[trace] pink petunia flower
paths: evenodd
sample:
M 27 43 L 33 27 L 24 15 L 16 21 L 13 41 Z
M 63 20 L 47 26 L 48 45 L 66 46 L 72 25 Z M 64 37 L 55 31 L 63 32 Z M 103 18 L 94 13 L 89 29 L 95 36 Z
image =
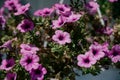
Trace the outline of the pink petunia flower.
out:
M 37 55 L 33 54 L 27 54 L 21 57 L 23 58 L 20 59 L 20 63 L 22 66 L 23 67 L 28 71 L 32 71 L 30 70 L 34 69 L 38 68 L 39 64 L 38 65 L 39 59 L 39 57 Z
M 64 32 L 60 30 L 56 30 L 58 31 L 55 31 L 55 35 L 52 36 L 52 39 L 56 42 L 60 44 L 64 44 L 69 43 L 71 42 L 70 35 L 68 32 Z
M 95 60 L 91 54 L 88 53 L 90 52 L 86 52 L 85 55 L 81 54 L 77 56 L 78 63 L 76 64 L 81 67 L 89 68 L 96 63 L 96 58 Z
M 42 16 L 43 17 L 50 16 L 54 10 L 54 8 L 43 8 L 45 9 L 41 9 L 34 12 L 34 15 L 37 16 Z
M 19 7 L 17 11 L 18 12 L 13 13 L 16 15 L 26 14 L 24 13 L 29 10 L 30 4 L 28 2 L 27 4 Z
M 98 3 L 94 1 L 90 1 L 90 3 L 89 1 L 87 5 L 86 3 L 86 9 L 89 10 L 90 14 L 92 14 L 96 13 L 98 8 L 99 8 L 99 4 Z
M 0 65 L 0 70 L 6 70 L 7 71 L 12 69 L 15 64 L 15 62 L 13 58 L 9 59 L 6 59 L 2 60 L 1 67 Z
M 65 23 L 66 22 L 66 18 L 65 20 L 64 17 L 61 16 L 57 19 L 59 20 L 53 20 L 52 23 L 52 28 L 55 29 L 62 27 Z
M 8 8 L 8 10 L 16 12 L 17 10 L 21 5 L 20 3 L 19 5 L 19 0 L 6 0 L 4 6 L 4 7 Z
M 25 19 L 20 23 L 18 24 L 17 29 L 21 31 L 20 32 L 24 33 L 29 31 L 33 30 L 34 26 L 33 22 L 27 19 Z
M 109 55 L 109 57 L 112 61 L 112 62 L 116 63 L 120 61 L 120 45 L 114 45 L 112 48 L 111 52 L 110 50 L 108 57 Z
M 71 8 L 69 6 L 62 4 L 55 4 L 54 6 L 56 10 L 57 13 L 60 14 L 64 15 L 69 13 L 70 11 L 71 13 Z
M 47 71 L 44 67 L 43 68 L 41 64 L 39 64 L 38 68 L 34 69 L 32 69 L 30 73 L 31 76 L 31 80 L 43 80 L 44 79 L 44 75 L 48 72 Z
M 117 2 L 119 0 L 108 0 L 109 2 L 114 3 L 112 2 Z
M 99 44 L 93 44 L 88 48 L 91 50 L 87 51 L 92 55 L 94 59 L 99 60 L 105 56 L 105 53 L 103 51 L 103 47 Z
M 76 14 L 72 13 L 69 17 L 66 17 L 66 22 L 70 22 L 69 23 L 78 21 L 80 19 L 81 15 L 82 14 Z
M 17 74 L 15 73 L 8 72 L 4 80 L 16 80 L 17 76 Z
M 34 45 L 28 44 L 21 44 L 20 47 L 21 48 L 20 53 L 24 55 L 29 54 L 36 54 L 37 51 L 39 51 L 39 48 L 35 47 Z

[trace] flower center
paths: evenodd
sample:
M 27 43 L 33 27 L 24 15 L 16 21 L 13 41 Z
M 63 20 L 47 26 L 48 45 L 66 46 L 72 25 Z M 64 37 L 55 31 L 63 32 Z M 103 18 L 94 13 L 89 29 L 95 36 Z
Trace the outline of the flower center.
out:
M 61 34 L 58 38 L 59 40 L 63 40 L 64 38 Z
M 32 62 L 32 59 L 29 58 L 25 61 L 29 64 Z
M 11 67 L 11 64 L 8 63 L 6 66 L 6 68 Z
M 60 11 L 64 11 L 64 10 L 61 6 L 59 9 Z
M 43 72 L 41 70 L 37 69 L 35 70 L 35 74 L 41 74 Z
M 94 50 L 92 51 L 95 56 L 97 54 L 97 50 Z
M 88 58 L 84 60 L 85 63 L 89 63 L 90 61 Z
M 113 56 L 117 56 L 118 54 L 118 52 L 113 52 Z
M 23 26 L 24 29 L 29 29 L 30 27 L 30 25 L 26 24 L 24 25 Z
M 44 14 L 49 14 L 50 12 L 49 11 L 45 11 Z

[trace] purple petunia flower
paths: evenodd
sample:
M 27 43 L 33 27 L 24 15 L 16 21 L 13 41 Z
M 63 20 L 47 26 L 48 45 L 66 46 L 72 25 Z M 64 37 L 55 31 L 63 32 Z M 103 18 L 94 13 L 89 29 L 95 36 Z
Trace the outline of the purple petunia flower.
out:
M 19 25 L 18 23 L 17 29 L 21 31 L 19 32 L 25 33 L 23 32 L 27 32 L 33 30 L 34 26 L 33 22 L 27 19 L 24 19 Z
M 0 48 L 5 48 L 12 49 L 12 45 L 11 47 L 13 41 L 16 41 L 17 39 L 18 38 L 14 38 L 14 39 L 6 41 L 1 47 L 0 45 Z
M 108 0 L 109 2 L 114 3 L 112 2 L 117 2 L 119 0 Z
M 58 31 L 55 31 L 55 35 L 52 36 L 52 39 L 56 42 L 60 44 L 64 44 L 69 43 L 71 42 L 70 35 L 68 32 L 64 32 L 60 30 L 56 30 Z
M 54 10 L 54 8 L 43 8 L 45 9 L 41 9 L 34 12 L 34 15 L 37 16 L 42 16 L 43 17 L 50 16 Z
M 99 7 L 98 3 L 94 1 L 91 1 L 86 4 L 86 9 L 88 9 L 91 15 L 92 14 L 93 14 L 97 12 L 97 10 Z
M 64 15 L 69 13 L 70 11 L 71 13 L 71 8 L 69 6 L 62 4 L 55 4 L 54 6 L 58 14 L 60 14 Z
M 20 3 L 19 5 L 19 0 L 6 0 L 4 5 L 7 9 L 8 7 L 8 10 L 16 12 L 17 10 L 21 5 Z
M 71 22 L 69 23 L 74 22 L 75 22 L 79 20 L 81 16 L 81 14 L 76 14 L 72 13 L 69 17 L 66 17 L 66 22 Z
M 17 74 L 15 73 L 8 72 L 4 80 L 16 80 L 17 76 Z
M 14 59 L 12 58 L 10 59 L 6 59 L 2 60 L 2 62 L 0 68 L 2 70 L 6 70 L 7 71 L 12 69 L 15 63 Z
M 5 18 L 1 15 L 0 16 L 0 29 L 4 30 L 5 22 L 6 22 Z
M 29 53 L 30 54 L 36 54 L 37 51 L 39 51 L 39 48 L 35 47 L 34 45 L 28 44 L 22 44 L 20 45 L 21 49 L 21 51 L 20 49 L 21 54 L 25 55 Z
M 112 61 L 112 62 L 116 63 L 120 61 L 120 45 L 114 45 L 112 48 L 111 52 L 110 50 L 108 57 L 109 55 L 109 57 Z
M 78 64 L 77 62 L 78 66 L 82 67 L 89 68 L 94 64 L 96 63 L 96 59 L 93 58 L 91 54 L 88 53 L 90 52 L 86 52 L 85 55 L 81 54 L 77 56 Z
M 43 80 L 44 79 L 44 75 L 47 73 L 46 69 L 43 67 L 42 66 L 40 63 L 37 69 L 32 69 L 30 73 L 31 75 L 31 80 Z
M 28 71 L 32 71 L 30 70 L 35 69 L 37 68 L 39 64 L 38 65 L 39 59 L 39 57 L 37 55 L 33 54 L 27 54 L 23 56 L 22 55 L 22 59 L 21 57 L 20 63 L 22 66 L 23 67 Z
M 64 17 L 61 16 L 57 19 L 59 20 L 53 20 L 52 23 L 52 28 L 54 29 L 62 27 L 66 21 L 64 18 Z
M 13 13 L 16 15 L 26 14 L 24 13 L 29 10 L 30 4 L 28 2 L 27 4 L 19 7 L 17 11 L 18 12 Z
M 103 47 L 99 44 L 95 43 L 93 44 L 88 48 L 91 49 L 87 52 L 90 54 L 92 54 L 93 58 L 97 60 L 99 60 L 105 56 L 105 53 L 103 51 Z
M 1 17 L 4 13 L 4 7 L 1 7 L 0 10 L 0 15 Z
M 111 35 L 113 33 L 113 29 L 109 27 L 106 27 L 102 29 L 102 33 L 107 35 Z

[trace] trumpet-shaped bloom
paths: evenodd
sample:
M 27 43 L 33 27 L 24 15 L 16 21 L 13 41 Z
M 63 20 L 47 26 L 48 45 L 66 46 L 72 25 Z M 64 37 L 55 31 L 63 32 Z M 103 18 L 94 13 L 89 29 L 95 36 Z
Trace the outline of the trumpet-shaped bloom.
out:
M 2 60 L 2 62 L 0 68 L 2 70 L 6 70 L 7 71 L 12 69 L 15 63 L 14 59 L 12 58 L 10 59 L 6 59 Z
M 32 69 L 30 73 L 31 75 L 31 80 L 43 80 L 44 79 L 44 75 L 47 73 L 46 69 L 44 67 L 43 68 L 41 64 L 39 64 L 38 68 L 34 69 Z
M 23 67 L 28 71 L 32 71 L 30 70 L 35 69 L 37 68 L 39 64 L 38 65 L 39 59 L 39 57 L 37 55 L 33 54 L 27 54 L 23 56 L 22 55 L 22 59 L 21 57 L 20 63 L 22 66 Z
M 17 12 L 13 13 L 16 15 L 26 14 L 24 13 L 29 10 L 30 4 L 28 2 L 27 4 L 22 6 L 18 7 Z
M 16 80 L 17 74 L 15 73 L 8 72 L 4 80 Z
M 105 53 L 103 51 L 103 47 L 99 44 L 92 44 L 89 49 L 90 49 L 89 52 L 91 55 L 92 53 L 93 58 L 97 60 L 99 60 L 105 56 Z
M 52 28 L 55 29 L 62 27 L 66 21 L 64 18 L 64 17 L 61 16 L 57 19 L 59 20 L 53 20 L 52 23 Z
M 78 64 L 77 62 L 78 66 L 82 67 L 89 68 L 96 63 L 96 58 L 95 60 L 91 54 L 88 53 L 90 52 L 86 52 L 85 55 L 81 54 L 77 56 Z
M 31 54 L 29 53 L 33 54 L 37 52 L 38 50 L 39 52 L 39 48 L 35 47 L 34 45 L 28 44 L 22 44 L 20 45 L 21 49 L 20 52 L 22 53 L 20 54 L 26 55 L 27 54 Z
M 17 29 L 21 32 L 23 33 L 33 30 L 34 26 L 33 22 L 27 19 L 24 19 L 19 25 L 18 23 Z
M 60 30 L 56 30 L 58 31 L 55 31 L 55 35 L 52 36 L 52 39 L 56 42 L 60 44 L 64 44 L 69 43 L 71 42 L 70 35 L 68 32 L 64 32 Z
M 109 55 L 109 57 L 112 61 L 112 62 L 116 63 L 120 61 L 120 45 L 117 45 L 113 46 L 111 52 L 110 50 L 108 57 Z
M 54 8 L 43 8 L 45 9 L 41 9 L 34 12 L 34 15 L 37 16 L 42 16 L 43 17 L 50 16 L 54 10 Z
M 93 14 L 97 12 L 97 10 L 99 7 L 98 3 L 94 1 L 92 1 L 88 2 L 88 4 L 86 5 L 86 9 L 88 9 L 91 14 Z

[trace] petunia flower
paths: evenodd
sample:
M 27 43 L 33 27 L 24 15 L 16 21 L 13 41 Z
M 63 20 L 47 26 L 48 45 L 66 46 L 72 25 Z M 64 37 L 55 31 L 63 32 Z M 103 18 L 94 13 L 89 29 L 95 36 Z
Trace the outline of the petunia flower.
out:
M 96 59 L 93 58 L 91 54 L 88 53 L 90 52 L 86 52 L 85 55 L 81 54 L 80 53 L 77 57 L 78 62 L 77 65 L 81 67 L 89 68 L 96 63 Z
M 17 11 L 18 12 L 13 13 L 16 15 L 26 14 L 24 13 L 29 10 L 30 4 L 28 2 L 27 4 L 19 7 Z
M 56 30 L 58 31 L 55 31 L 55 35 L 52 36 L 52 38 L 55 42 L 63 45 L 63 44 L 70 43 L 71 42 L 70 35 L 68 32 L 64 32 L 60 30 Z
M 117 2 L 119 0 L 108 0 L 109 2 L 114 3 L 112 2 Z
M 4 80 L 16 80 L 17 76 L 17 74 L 15 73 L 8 72 Z
M 65 24 L 66 20 L 64 17 L 60 16 L 59 16 L 58 20 L 53 20 L 52 23 L 52 28 L 55 29 L 56 29 L 61 27 Z
M 54 8 L 43 8 L 45 9 L 41 9 L 34 12 L 34 15 L 37 16 L 42 16 L 43 17 L 50 16 L 54 10 Z
M 12 69 L 15 64 L 15 62 L 13 58 L 9 59 L 3 59 L 0 67 L 1 70 L 6 70 L 7 71 Z
M 22 67 L 24 67 L 27 71 L 31 71 L 32 69 L 36 69 L 37 68 L 39 64 L 38 65 L 39 59 L 39 57 L 37 55 L 33 54 L 27 54 L 21 57 L 23 58 L 20 59 L 20 63 Z
M 99 8 L 99 4 L 98 3 L 94 1 L 91 1 L 86 4 L 86 9 L 90 12 L 88 13 L 92 14 L 96 13 L 98 8 Z
M 62 15 L 66 15 L 67 14 L 70 12 L 71 12 L 71 8 L 68 6 L 64 4 L 55 4 L 54 6 L 56 10 L 57 13 Z
M 43 68 L 41 64 L 39 64 L 38 68 L 34 69 L 32 69 L 30 73 L 31 76 L 31 80 L 43 80 L 44 79 L 44 75 L 48 72 L 47 71 L 44 67 Z
M 33 30 L 34 26 L 33 22 L 27 19 L 25 19 L 20 23 L 18 24 L 17 29 L 21 32 L 23 33 Z
M 111 52 L 110 50 L 108 57 L 109 55 L 109 57 L 112 61 L 112 62 L 116 63 L 120 61 L 120 45 L 114 45 L 112 48 Z
M 19 2 L 19 0 L 6 0 L 4 6 L 4 7 L 8 8 L 8 10 L 16 12 L 17 10 L 21 5 Z
M 37 51 L 39 51 L 39 48 L 35 47 L 34 45 L 28 44 L 21 44 L 20 47 L 21 48 L 20 53 L 24 55 L 28 54 L 28 53 L 32 54 L 36 54 Z
M 99 60 L 105 56 L 105 53 L 103 51 L 103 47 L 99 44 L 93 44 L 88 48 L 91 49 L 87 52 L 92 55 L 94 59 Z

